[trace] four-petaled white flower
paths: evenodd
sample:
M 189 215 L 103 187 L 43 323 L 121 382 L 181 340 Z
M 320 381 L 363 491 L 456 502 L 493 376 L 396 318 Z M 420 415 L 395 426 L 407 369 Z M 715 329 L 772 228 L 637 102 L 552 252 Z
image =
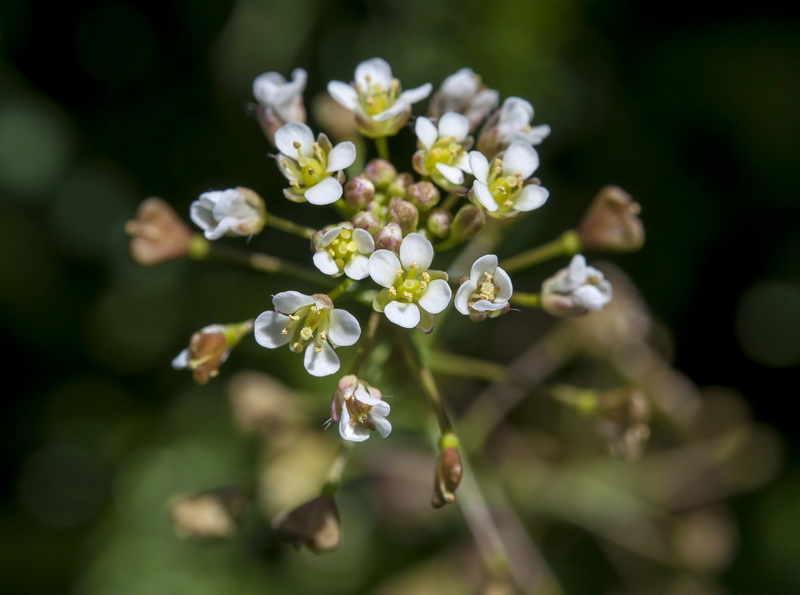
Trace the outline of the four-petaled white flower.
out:
M 556 316 L 578 316 L 602 309 L 612 298 L 612 288 L 610 283 L 604 279 L 602 272 L 586 264 L 585 258 L 578 253 L 572 259 L 568 267 L 561 270 L 555 275 L 543 283 L 541 294 L 541 305 L 544 310 Z
M 415 131 L 419 140 L 418 144 L 420 148 L 413 157 L 413 166 L 420 175 L 430 176 L 436 184 L 449 191 L 456 191 L 464 183 L 464 172 L 471 173 L 468 155 L 466 151 L 471 145 L 472 139 L 468 137 L 469 131 L 469 121 L 464 115 L 449 111 L 440 118 L 437 125 L 427 118 L 423 117 L 416 118 Z
M 402 327 L 411 328 L 419 325 L 424 329 L 430 329 L 433 324 L 433 315 L 443 311 L 449 303 L 452 293 L 447 281 L 447 274 L 440 271 L 429 271 L 434 253 L 431 243 L 421 234 L 412 233 L 405 237 L 400 246 L 399 259 L 395 253 L 388 250 L 376 250 L 369 259 L 369 274 L 374 281 L 385 288 L 378 293 L 373 302 L 373 308 L 379 312 L 384 312 L 389 320 Z
M 496 255 L 490 254 L 481 257 L 475 261 L 471 269 L 470 276 L 458 289 L 454 300 L 455 308 L 462 314 L 467 315 L 474 320 L 479 321 L 488 317 L 496 317 L 508 310 L 510 298 L 513 292 L 513 288 L 510 277 L 503 269 L 498 266 L 498 260 Z
M 367 440 L 370 436 L 372 431 L 377 431 L 380 436 L 384 438 L 388 436 L 392 429 L 391 423 L 386 419 L 390 412 L 390 405 L 382 400 L 381 391 L 353 375 L 348 375 L 341 379 L 334 394 L 331 406 L 332 410 L 332 421 L 338 421 L 340 434 L 343 439 L 355 442 L 361 442 Z
M 534 108 L 529 102 L 518 97 L 509 97 L 504 102 L 500 109 L 489 119 L 482 130 L 477 143 L 477 148 L 489 157 L 501 151 L 515 141 L 521 141 L 531 145 L 538 145 L 551 133 L 550 125 L 541 125 L 532 127 L 530 123 L 534 115 Z
M 331 81 L 328 85 L 328 93 L 341 105 L 354 113 L 361 133 L 371 138 L 395 135 L 411 115 L 411 105 L 427 97 L 433 88 L 430 82 L 416 88 L 401 92 L 400 82 L 393 77 L 390 65 L 382 59 L 374 58 L 360 63 L 355 70 L 355 84 L 350 85 L 340 81 Z
M 281 153 L 277 158 L 280 169 L 290 183 L 290 188 L 284 189 L 284 195 L 289 199 L 296 202 L 308 201 L 312 204 L 321 205 L 331 204 L 343 195 L 344 170 L 354 163 L 356 155 L 355 145 L 349 141 L 342 142 L 333 147 L 326 135 L 320 134 L 315 141 L 312 131 L 307 125 L 300 123 L 289 123 L 277 130 L 275 134 L 275 144 Z
M 470 152 L 469 157 L 470 166 L 475 177 L 470 197 L 484 207 L 491 216 L 498 218 L 512 217 L 521 212 L 531 211 L 540 207 L 545 203 L 549 195 L 548 190 L 536 183 L 524 183 L 537 170 L 539 163 L 538 153 L 527 143 L 518 141 L 511 144 L 505 152 L 495 158 L 491 166 L 484 154 L 477 151 Z
M 255 322 L 254 337 L 259 344 L 268 348 L 275 348 L 288 344 L 291 350 L 299 354 L 305 348 L 304 364 L 307 371 L 314 376 L 326 376 L 337 372 L 340 366 L 339 358 L 334 351 L 335 347 L 353 345 L 359 340 L 361 330 L 357 319 L 345 310 L 333 308 L 333 303 L 327 295 L 321 294 L 307 295 L 294 291 L 286 291 L 273 296 L 274 311 L 267 311 L 258 316 Z
M 197 226 L 204 230 L 205 237 L 210 240 L 216 240 L 227 234 L 232 235 L 250 236 L 261 231 L 265 223 L 265 208 L 263 199 L 251 190 L 240 187 L 221 191 L 211 191 L 203 193 L 190 205 L 190 217 Z
M 276 72 L 267 72 L 257 77 L 253 83 L 253 92 L 260 105 L 266 110 L 271 111 L 282 124 L 293 122 L 304 122 L 306 117 L 302 95 L 306 85 L 307 75 L 305 69 L 297 68 L 292 73 L 292 80 L 288 81 L 280 74 Z
M 463 68 L 445 79 L 431 101 L 429 112 L 432 117 L 437 117 L 446 112 L 456 112 L 465 115 L 469 122 L 469 129 L 473 131 L 487 115 L 497 106 L 499 99 L 499 94 L 496 90 L 487 88 L 481 82 L 480 77 L 468 68 Z
M 350 278 L 356 280 L 364 279 L 369 275 L 368 266 L 369 255 L 373 253 L 375 246 L 373 238 L 366 230 L 359 228 L 354 229 L 352 223 L 344 223 L 324 233 L 320 239 L 317 249 L 313 257 L 314 264 L 322 273 L 336 277 L 345 274 Z

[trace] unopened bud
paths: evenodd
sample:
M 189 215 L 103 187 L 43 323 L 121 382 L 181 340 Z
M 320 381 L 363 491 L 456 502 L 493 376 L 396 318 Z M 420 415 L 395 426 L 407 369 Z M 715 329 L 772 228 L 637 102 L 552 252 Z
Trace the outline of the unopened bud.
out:
M 162 199 L 156 197 L 152 197 L 143 201 L 137 210 L 136 219 L 128 222 L 125 227 L 125 231 L 132 236 L 130 246 L 131 255 L 134 261 L 143 266 L 151 266 L 184 257 L 188 255 L 193 234 L 190 229 L 179 217 L 172 207 Z
M 419 220 L 419 212 L 416 206 L 410 202 L 395 197 L 390 200 L 390 216 L 392 220 L 400 225 L 403 234 L 407 234 L 416 231 Z
M 363 175 L 373 183 L 376 189 L 380 190 L 384 190 L 394 181 L 397 176 L 397 169 L 389 162 L 382 159 L 373 159 L 368 162 L 364 168 Z
M 414 182 L 413 176 L 406 172 L 398 174 L 394 181 L 387 187 L 386 191 L 387 197 L 393 197 L 406 198 L 408 193 L 408 189 Z
M 466 204 L 456 214 L 453 220 L 451 228 L 451 237 L 459 241 L 464 241 L 476 235 L 485 225 L 487 218 L 484 210 L 472 204 Z
M 577 232 L 580 240 L 581 248 L 587 250 L 600 250 L 624 252 L 631 252 L 640 249 L 644 242 L 644 229 L 641 221 L 638 216 L 640 212 L 640 206 L 623 190 L 614 186 L 606 186 L 597 194 L 577 228 Z
M 400 225 L 394 222 L 388 223 L 375 234 L 375 249 L 386 249 L 399 254 L 400 245 L 402 241 L 403 237 L 402 231 Z
M 347 205 L 356 210 L 360 210 L 375 198 L 375 186 L 366 176 L 362 174 L 348 180 L 344 187 L 344 197 Z
M 434 236 L 440 238 L 445 238 L 450 235 L 453 216 L 450 211 L 443 209 L 435 209 L 429 213 L 426 228 Z
M 440 193 L 437 187 L 432 183 L 428 181 L 422 181 L 409 186 L 407 198 L 418 207 L 420 211 L 424 212 L 429 210 L 439 203 L 440 199 Z
M 451 446 L 443 449 L 440 453 L 437 461 L 432 502 L 433 508 L 442 508 L 445 504 L 452 503 L 455 499 L 455 492 L 459 485 L 463 475 L 463 468 L 460 455 L 457 448 Z
M 354 228 L 360 228 L 365 230 L 374 236 L 380 228 L 380 220 L 372 211 L 360 211 L 355 214 L 351 220 Z
M 175 531 L 181 537 L 201 540 L 222 539 L 228 538 L 234 535 L 239 521 L 248 507 L 248 500 L 244 492 L 238 488 L 218 488 L 186 497 L 178 497 L 170 503 L 169 510 Z
M 191 336 L 188 348 L 179 353 L 172 361 L 172 367 L 176 369 L 192 369 L 194 379 L 197 384 L 203 385 L 218 375 L 220 366 L 226 361 L 232 348 L 236 346 L 244 335 L 252 331 L 253 327 L 252 321 L 225 325 L 216 324 L 205 327 Z
M 311 500 L 288 512 L 280 514 L 274 518 L 272 526 L 281 539 L 297 548 L 304 547 L 316 554 L 328 553 L 337 549 L 341 541 L 341 527 L 337 508 L 334 499 L 330 496 L 321 496 Z

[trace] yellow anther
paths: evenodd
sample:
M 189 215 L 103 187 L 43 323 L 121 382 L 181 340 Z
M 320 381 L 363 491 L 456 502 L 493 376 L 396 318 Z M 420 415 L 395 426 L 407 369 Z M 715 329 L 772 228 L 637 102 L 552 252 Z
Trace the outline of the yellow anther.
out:
M 417 263 L 413 262 L 409 265 L 409 269 L 414 270 L 418 269 L 419 267 L 419 265 Z
M 322 347 L 319 345 L 318 345 L 314 347 L 314 352 L 319 353 L 322 351 Z
M 288 333 L 288 327 L 286 327 L 282 329 L 280 333 L 282 335 L 287 335 Z
M 427 289 L 427 284 L 425 281 L 421 281 L 420 284 L 419 288 L 423 291 Z
M 319 335 L 321 340 L 327 340 L 327 335 L 326 331 L 320 331 L 320 333 Z
M 351 252 L 355 252 L 357 250 L 357 246 L 355 242 L 351 241 L 346 245 L 346 249 Z
M 306 341 L 310 340 L 313 336 L 313 330 L 309 327 L 303 327 L 300 333 L 301 340 L 302 338 L 305 342 Z
M 343 228 L 339 234 L 341 238 L 345 239 L 349 239 L 352 235 L 352 231 L 349 229 Z
M 319 309 L 316 305 L 312 305 L 311 308 L 311 312 L 315 314 L 319 314 L 320 310 Z
M 397 269 L 395 272 L 396 277 L 400 278 L 401 277 L 403 276 L 404 271 L 401 269 Z
M 302 145 L 301 144 L 299 141 L 293 141 L 293 147 L 296 149 L 300 149 Z
M 307 170 L 308 175 L 311 176 L 316 176 L 314 168 L 310 167 L 308 167 Z
M 397 291 L 394 287 L 390 287 L 389 290 L 390 295 L 395 296 L 397 295 Z
M 507 195 L 508 193 L 508 191 L 506 187 L 504 186 L 500 186 L 497 188 L 497 192 L 503 195 Z
M 510 200 L 506 200 L 503 204 L 503 206 L 507 208 L 511 208 L 512 207 L 514 203 Z
M 293 314 L 288 316 L 290 320 L 295 321 L 299 320 L 299 316 Z
M 335 258 L 336 254 L 335 250 L 331 248 L 331 249 L 328 250 L 328 252 L 332 258 Z
M 299 188 L 300 186 L 297 180 L 291 180 L 289 183 L 291 187 L 295 188 Z
M 403 294 L 403 298 L 409 301 L 412 301 L 413 299 L 413 294 L 407 291 L 404 291 Z
M 423 272 L 421 276 L 422 276 L 423 281 L 427 283 L 428 282 L 430 281 L 430 274 L 427 272 Z

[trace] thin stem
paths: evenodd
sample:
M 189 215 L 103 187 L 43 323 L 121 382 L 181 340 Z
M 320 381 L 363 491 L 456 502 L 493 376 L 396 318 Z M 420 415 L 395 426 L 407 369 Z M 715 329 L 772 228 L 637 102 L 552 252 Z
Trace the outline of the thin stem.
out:
M 353 280 L 348 278 L 343 281 L 329 292 L 328 291 L 328 296 L 332 301 L 338 297 L 348 289 L 354 282 Z
M 580 242 L 577 233 L 573 230 L 568 230 L 553 240 L 545 244 L 499 262 L 499 266 L 507 272 L 515 272 L 541 263 L 556 257 L 576 254 L 580 249 Z
M 438 207 L 446 210 L 450 210 L 457 202 L 460 196 L 454 193 L 449 193 L 445 200 Z
M 334 496 L 340 485 L 343 474 L 347 464 L 353 443 L 349 441 L 342 441 L 339 453 L 332 464 L 322 490 L 322 495 L 329 496 Z
M 541 302 L 540 295 L 536 294 L 519 292 L 512 295 L 509 301 L 514 304 L 517 305 L 535 308 L 541 308 Z
M 372 311 L 367 324 L 367 329 L 363 340 L 359 348 L 356 358 L 350 368 L 349 374 L 357 375 L 360 368 L 368 356 L 370 352 L 382 316 L 380 312 Z
M 248 267 L 254 270 L 271 274 L 284 274 L 299 279 L 319 284 L 331 285 L 333 280 L 315 271 L 286 261 L 277 257 L 261 253 L 248 252 L 228 246 L 217 244 L 210 244 L 208 253 L 211 257 Z
M 468 378 L 472 378 L 494 382 L 510 380 L 510 375 L 506 366 L 484 360 L 438 351 L 432 351 L 429 358 L 430 362 L 430 368 L 435 372 Z
M 266 225 L 267 225 L 285 232 L 299 236 L 306 239 L 310 239 L 317 230 L 293 222 L 276 216 L 270 213 L 266 213 Z
M 389 161 L 390 160 L 388 144 L 387 137 L 379 137 L 374 139 L 379 158 Z

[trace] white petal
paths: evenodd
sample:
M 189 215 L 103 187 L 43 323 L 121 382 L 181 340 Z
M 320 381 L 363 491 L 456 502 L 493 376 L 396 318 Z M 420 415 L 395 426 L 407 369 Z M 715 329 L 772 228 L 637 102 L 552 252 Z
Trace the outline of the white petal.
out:
M 503 269 L 498 267 L 495 272 L 493 281 L 497 289 L 495 293 L 495 300 L 507 302 L 513 293 L 513 285 L 509 276 Z
M 536 184 L 528 184 L 523 189 L 519 197 L 514 201 L 516 209 L 524 212 L 534 210 L 545 204 L 549 195 L 548 190 L 541 186 Z
M 583 285 L 573 292 L 573 299 L 584 308 L 595 311 L 600 310 L 609 300 L 598 287 L 591 285 Z
M 375 429 L 382 438 L 385 438 L 391 433 L 392 429 L 391 423 L 384 417 L 376 416 L 372 416 L 371 419 L 375 427 Z
M 418 87 L 404 91 L 396 98 L 396 103 L 402 103 L 409 106 L 422 100 L 428 97 L 432 90 L 432 83 L 427 83 Z
M 472 174 L 468 153 L 463 152 L 455 164 L 459 169 L 469 174 Z
M 417 304 L 404 302 L 393 301 L 386 305 L 384 312 L 388 319 L 392 322 L 404 328 L 412 328 L 416 327 L 420 320 L 420 312 Z
M 271 311 L 267 311 L 257 317 L 254 324 L 254 337 L 257 343 L 262 346 L 268 348 L 276 348 L 288 343 L 290 339 L 290 334 L 281 334 L 281 332 L 291 320 L 285 315 Z
M 454 301 L 454 305 L 458 312 L 464 315 L 469 315 L 469 297 L 473 292 L 477 290 L 477 286 L 472 281 L 467 281 L 458 288 Z
M 436 163 L 436 168 L 451 184 L 461 185 L 464 180 L 464 172 L 459 168 L 441 163 Z
M 357 91 L 351 85 L 338 81 L 332 81 L 328 83 L 327 89 L 332 98 L 343 107 L 351 111 L 359 111 L 359 99 Z
M 318 377 L 327 376 L 335 373 L 339 370 L 340 362 L 332 347 L 326 341 L 320 342 L 320 351 L 317 351 L 314 343 L 310 343 L 305 351 L 304 360 L 304 365 L 307 371 L 313 376 Z
M 322 247 L 326 247 L 341 234 L 342 226 L 338 226 L 331 229 L 324 233 L 321 239 L 319 245 Z
M 480 181 L 476 179 L 473 184 L 473 189 L 474 193 L 481 205 L 489 211 L 492 212 L 497 210 L 498 206 L 486 183 Z
M 403 239 L 400 248 L 400 260 L 404 269 L 409 270 L 412 268 L 412 264 L 416 264 L 419 272 L 427 271 L 430 267 L 434 254 L 432 243 L 419 233 L 411 233 Z
M 551 129 L 549 125 L 544 124 L 532 128 L 526 133 L 524 133 L 525 141 L 533 145 L 538 145 L 551 133 Z
M 467 136 L 469 132 L 469 121 L 465 116 L 459 113 L 449 112 L 443 115 L 439 121 L 438 125 L 439 135 L 440 138 L 452 138 L 459 142 L 463 141 Z
M 327 173 L 345 169 L 354 163 L 356 156 L 356 149 L 354 143 L 348 141 L 337 144 L 328 154 L 328 160 Z
M 372 396 L 365 390 L 356 390 L 355 393 L 356 398 L 361 402 L 372 407 L 370 414 L 374 416 L 386 417 L 390 414 L 391 408 L 389 404 L 381 399 L 376 398 Z
M 483 154 L 478 151 L 471 151 L 469 154 L 469 165 L 472 173 L 476 179 L 486 184 L 487 182 L 489 171 L 489 161 Z
M 585 257 L 580 254 L 576 254 L 572 258 L 568 267 L 568 277 L 571 283 L 578 285 L 582 284 L 586 281 L 588 274 Z
M 349 279 L 361 280 L 369 276 L 369 258 L 362 254 L 355 254 L 348 263 L 347 262 L 344 268 L 344 272 Z
M 319 182 L 305 191 L 304 195 L 308 202 L 315 205 L 325 205 L 334 203 L 342 196 L 343 192 L 342 186 L 335 177 L 328 177 L 324 178 Z
M 320 249 L 313 256 L 313 263 L 321 272 L 327 275 L 339 275 L 341 272 L 333 259 L 326 249 Z
M 171 365 L 174 369 L 184 369 L 188 367 L 190 358 L 188 349 L 184 349 L 172 360 Z
M 390 65 L 384 60 L 380 58 L 375 58 L 364 61 L 357 65 L 355 72 L 355 80 L 357 84 L 364 86 L 364 90 L 368 92 L 368 86 L 372 86 L 376 85 L 383 89 L 388 89 L 391 83 L 392 75 L 392 71 Z
M 353 229 L 353 241 L 356 243 L 357 251 L 362 254 L 371 254 L 375 248 L 374 239 L 366 230 L 359 228 Z
M 277 89 L 286 82 L 283 76 L 276 72 L 267 72 L 255 78 L 253 84 L 253 93 L 257 100 L 262 104 L 271 105 L 274 101 L 275 94 Z
M 382 286 L 388 288 L 392 286 L 397 276 L 397 271 L 403 268 L 396 254 L 388 250 L 381 249 L 373 253 L 370 257 L 368 263 L 369 276 L 377 283 Z
M 333 309 L 330 313 L 328 335 L 331 342 L 336 346 L 351 346 L 357 342 L 361 333 L 360 325 L 355 317 L 345 310 L 339 309 Z
M 452 293 L 449 284 L 445 281 L 441 279 L 437 279 L 430 282 L 424 295 L 418 301 L 420 307 L 432 314 L 436 314 L 444 310 L 449 303 Z
M 492 254 L 487 254 L 477 259 L 472 265 L 469 280 L 477 286 L 483 282 L 486 273 L 494 275 L 498 262 L 497 256 Z
M 354 442 L 362 442 L 366 440 L 370 437 L 370 431 L 366 428 L 358 424 L 350 424 L 350 416 L 345 404 L 343 402 L 340 418 L 339 429 L 340 435 L 343 439 Z
M 314 154 L 313 145 L 315 141 L 312 131 L 307 125 L 297 122 L 292 122 L 283 126 L 276 131 L 274 139 L 276 146 L 280 152 L 289 157 L 296 158 L 298 154 L 298 148 L 293 144 L 296 142 L 300 144 L 299 150 L 302 155 L 310 157 Z
M 438 132 L 436 126 L 428 118 L 422 117 L 416 118 L 415 128 L 415 132 L 422 145 L 429 151 L 438 138 Z
M 474 303 L 472 307 L 475 311 L 482 312 L 495 311 L 503 309 L 506 305 L 508 301 L 502 302 L 492 302 L 488 300 L 479 300 Z
M 474 95 L 477 90 L 477 83 L 474 71 L 468 68 L 462 68 L 455 73 L 445 78 L 440 87 L 440 94 L 454 103 L 460 103 Z
M 539 158 L 538 154 L 528 143 L 521 141 L 514 141 L 506 150 L 503 156 L 502 163 L 502 168 L 504 175 L 511 175 L 520 174 L 523 180 L 528 178 L 535 172 L 539 165 Z
M 283 314 L 293 314 L 300 308 L 304 306 L 312 306 L 315 302 L 313 297 L 296 291 L 287 291 L 276 294 L 273 298 L 272 301 L 276 311 Z
M 205 193 L 200 196 L 198 200 L 193 201 L 190 206 L 190 218 L 197 226 L 204 230 L 210 229 L 216 226 L 216 221 L 213 216 L 214 201 L 210 200 L 206 195 L 210 193 Z
M 513 124 L 517 130 L 521 129 L 529 124 L 534 114 L 533 106 L 528 101 L 518 97 L 508 97 L 504 102 L 501 108 L 501 113 L 500 118 L 504 123 Z

